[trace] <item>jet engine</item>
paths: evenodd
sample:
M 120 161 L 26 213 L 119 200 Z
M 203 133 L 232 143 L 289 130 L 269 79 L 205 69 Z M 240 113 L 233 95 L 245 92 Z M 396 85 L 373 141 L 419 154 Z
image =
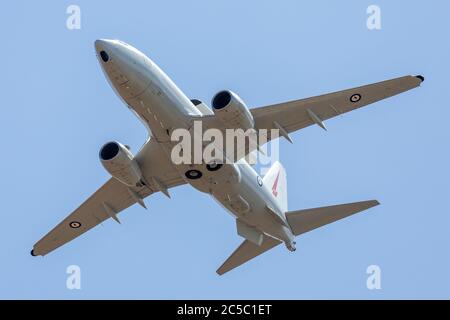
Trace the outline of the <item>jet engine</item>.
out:
M 227 128 L 234 129 L 242 128 L 245 132 L 245 130 L 254 128 L 254 120 L 252 115 L 246 105 L 238 95 L 231 91 L 225 90 L 226 91 L 221 91 L 214 96 L 212 100 L 212 105 L 214 113 L 217 117 Z
M 142 174 L 139 165 L 128 148 L 116 141 L 112 141 L 105 144 L 101 149 L 99 153 L 99 157 L 104 168 L 115 178 L 124 184 L 131 187 L 143 185 Z

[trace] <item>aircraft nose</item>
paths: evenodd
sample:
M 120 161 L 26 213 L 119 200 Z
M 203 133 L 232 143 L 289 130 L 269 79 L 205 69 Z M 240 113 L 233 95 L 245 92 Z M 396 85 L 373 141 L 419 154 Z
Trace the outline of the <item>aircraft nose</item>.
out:
M 119 40 L 114 40 L 100 39 L 95 41 L 95 48 L 98 61 L 104 71 L 106 76 L 121 97 L 126 98 L 135 97 L 147 88 L 149 81 L 145 72 L 146 65 L 142 54 L 129 45 Z
M 105 39 L 99 39 L 95 41 L 95 47 L 96 51 L 99 51 L 104 50 L 110 48 L 113 44 L 114 41 L 113 40 Z
M 99 39 L 95 41 L 95 49 L 97 53 L 103 62 L 106 63 L 109 61 L 112 50 L 114 46 L 114 42 L 112 40 L 104 39 Z

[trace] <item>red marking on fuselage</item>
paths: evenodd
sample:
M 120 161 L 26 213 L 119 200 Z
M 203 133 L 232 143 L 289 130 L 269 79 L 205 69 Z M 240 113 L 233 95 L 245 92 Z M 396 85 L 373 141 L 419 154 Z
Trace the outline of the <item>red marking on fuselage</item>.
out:
M 278 173 L 278 174 L 275 180 L 272 188 L 272 192 L 275 197 L 277 197 L 278 193 L 278 191 L 277 190 L 279 177 L 281 170 Z

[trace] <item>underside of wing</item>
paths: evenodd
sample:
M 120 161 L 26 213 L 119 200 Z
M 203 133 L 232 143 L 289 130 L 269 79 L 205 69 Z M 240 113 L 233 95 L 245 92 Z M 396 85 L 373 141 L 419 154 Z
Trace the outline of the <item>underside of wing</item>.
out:
M 111 178 L 79 207 L 39 241 L 33 247 L 32 255 L 45 255 L 50 252 L 79 236 L 109 218 L 119 219 L 115 215 L 137 202 L 126 186 L 114 178 Z M 132 190 L 137 194 L 143 198 L 152 193 L 150 189 L 144 187 L 139 190 Z
M 120 222 L 117 215 L 122 211 L 137 202 L 144 206 L 143 199 L 154 192 L 161 191 L 166 193 L 168 188 L 183 184 L 184 182 L 165 155 L 156 141 L 149 140 L 135 158 L 140 165 L 142 172 L 148 184 L 141 187 L 129 187 L 114 178 L 110 179 L 92 195 L 79 207 L 34 245 L 31 255 L 45 255 L 79 236 L 109 218 L 113 218 L 118 222 Z
M 271 141 L 270 129 L 279 129 L 288 133 L 316 124 L 324 128 L 323 121 L 376 102 L 401 93 L 417 87 L 424 81 L 424 77 L 420 76 L 407 76 L 399 78 L 385 81 L 360 87 L 314 97 L 277 104 L 253 109 L 250 110 L 254 118 L 256 129 L 268 129 L 267 139 Z
M 326 130 L 324 121 L 343 114 L 418 87 L 424 80 L 424 76 L 406 76 L 368 85 L 309 98 L 291 101 L 257 108 L 249 109 L 254 121 L 255 137 L 250 140 L 247 135 L 236 133 L 238 137 L 243 135 L 246 142 L 242 144 L 233 144 L 234 149 L 226 150 L 227 157 L 234 162 L 243 157 L 247 157 L 260 146 L 269 141 L 283 135 L 288 141 L 293 142 L 288 134 L 301 129 L 316 124 Z M 201 117 L 204 129 L 219 129 L 226 137 L 226 126 L 210 110 Z M 276 135 L 272 136 L 271 129 L 276 129 Z

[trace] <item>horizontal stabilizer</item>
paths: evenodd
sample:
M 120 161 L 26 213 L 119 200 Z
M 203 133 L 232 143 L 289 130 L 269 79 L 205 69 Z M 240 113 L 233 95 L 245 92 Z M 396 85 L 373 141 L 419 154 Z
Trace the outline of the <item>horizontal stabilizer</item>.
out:
M 340 205 L 286 212 L 286 216 L 287 220 L 293 232 L 296 236 L 336 221 L 380 204 L 375 200 L 367 201 Z M 282 242 L 263 233 L 263 239 L 260 246 L 248 240 L 244 241 L 223 264 L 216 272 L 221 275 L 260 255 L 276 246 Z
M 296 236 L 307 232 L 328 224 L 378 205 L 380 204 L 377 200 L 367 201 L 354 203 L 331 206 L 287 212 L 286 217 L 293 232 Z
M 216 272 L 221 275 L 237 267 L 261 254 L 269 250 L 282 242 L 266 235 L 264 235 L 263 240 L 260 246 L 257 245 L 247 240 L 244 241 L 233 253 L 223 264 Z

